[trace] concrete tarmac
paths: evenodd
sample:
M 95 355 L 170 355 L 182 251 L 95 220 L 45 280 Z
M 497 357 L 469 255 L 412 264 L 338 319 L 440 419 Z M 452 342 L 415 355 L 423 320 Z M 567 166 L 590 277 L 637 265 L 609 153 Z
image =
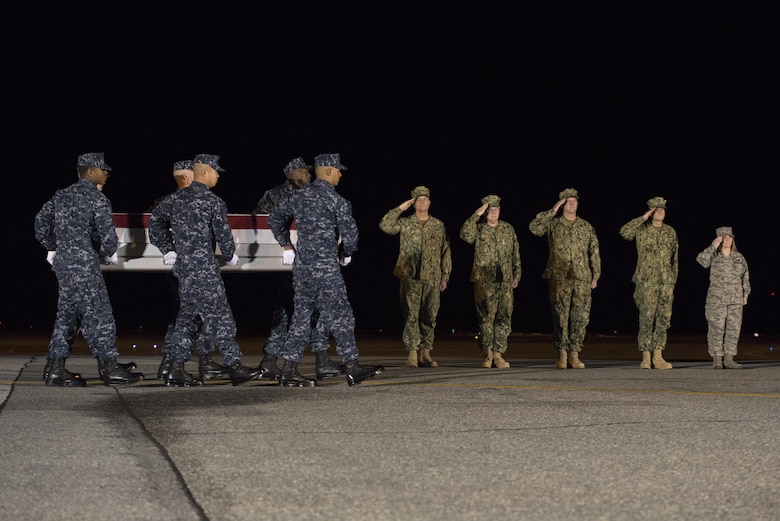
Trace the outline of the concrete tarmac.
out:
M 167 388 L 154 378 L 160 358 L 147 347 L 122 348 L 120 361 L 134 360 L 149 379 L 130 387 L 100 386 L 93 358 L 75 353 L 66 365 L 89 380 L 86 388 L 49 388 L 42 384 L 46 339 L 4 338 L 0 346 L 0 490 L 0 520 L 297 520 L 348 519 L 389 520 L 772 520 L 780 518 L 780 451 L 776 437 L 780 429 L 780 361 L 774 358 L 772 340 L 745 341 L 742 370 L 713 370 L 700 340 L 671 343 L 666 356 L 676 366 L 671 370 L 642 370 L 630 338 L 590 338 L 583 353 L 585 370 L 556 370 L 547 338 L 513 337 L 507 357 L 510 369 L 482 369 L 472 340 L 444 338 L 436 345 L 437 368 L 408 368 L 398 339 L 361 339 L 361 363 L 384 363 L 386 371 L 370 382 L 351 388 L 341 379 L 323 381 L 317 388 L 289 389 L 255 381 L 239 387 L 212 381 L 199 388 Z M 249 342 L 243 343 L 246 364 L 257 365 L 262 354 Z M 300 371 L 313 376 L 313 358 L 307 355 Z

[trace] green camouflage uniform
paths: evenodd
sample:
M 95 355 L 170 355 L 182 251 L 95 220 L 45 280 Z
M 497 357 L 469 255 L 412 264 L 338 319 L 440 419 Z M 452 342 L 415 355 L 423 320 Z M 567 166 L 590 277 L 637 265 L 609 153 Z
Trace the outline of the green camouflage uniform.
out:
M 734 250 L 726 257 L 711 244 L 696 257 L 697 262 L 705 268 L 710 268 L 710 282 L 705 304 L 705 317 L 708 323 L 708 350 L 711 357 L 727 355 L 736 356 L 742 321 L 743 306 L 751 291 L 748 266 L 743 255 Z
M 581 351 L 589 319 L 591 303 L 591 283 L 601 276 L 601 263 L 598 240 L 593 227 L 586 221 L 578 217 L 572 222 L 562 217 L 556 217 L 556 213 L 551 210 L 538 213 L 529 225 L 529 230 L 536 236 L 547 235 L 549 251 L 548 263 L 542 277 L 548 280 L 549 298 L 551 304 L 553 320 L 553 341 L 555 349 L 576 352 Z
M 462 225 L 459 238 L 475 246 L 474 260 L 470 278 L 474 285 L 474 297 L 480 332 L 479 343 L 483 351 L 496 351 L 503 354 L 507 349 L 507 342 L 512 326 L 511 322 L 514 298 L 512 282 L 521 278 L 521 263 L 518 242 L 514 228 L 507 223 L 500 220 L 494 228 L 485 222 L 478 222 L 481 216 L 475 213 Z
M 433 217 L 425 221 L 418 220 L 416 216 L 400 217 L 403 211 L 396 207 L 386 213 L 380 222 L 380 228 L 383 232 L 393 235 L 400 235 L 399 254 L 393 272 L 400 280 L 400 293 L 404 319 L 403 341 L 407 351 L 422 349 L 433 349 L 435 324 L 440 304 L 440 284 L 448 281 L 452 268 L 450 245 L 443 222 Z
M 678 274 L 678 258 L 679 244 L 676 232 L 673 228 L 665 224 L 657 228 L 640 216 L 626 223 L 620 230 L 620 235 L 627 240 L 635 240 L 637 251 L 637 264 L 632 279 L 635 285 L 634 300 L 639 312 L 638 351 L 651 351 L 665 348 L 670 323 L 675 286 Z

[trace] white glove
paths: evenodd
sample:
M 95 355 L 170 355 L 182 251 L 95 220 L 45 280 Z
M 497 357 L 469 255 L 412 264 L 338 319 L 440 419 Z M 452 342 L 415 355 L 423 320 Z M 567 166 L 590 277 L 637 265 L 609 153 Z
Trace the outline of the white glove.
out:
M 283 255 L 282 264 L 285 265 L 292 265 L 294 262 L 295 256 L 295 252 L 294 248 L 289 250 L 285 250 L 283 251 Z
M 351 260 L 351 256 L 346 256 L 339 260 L 339 264 L 342 266 L 346 266 L 350 264 Z
M 177 257 L 177 253 L 174 251 L 170 251 L 166 253 L 165 253 L 163 257 L 163 264 L 166 265 L 174 265 L 176 261 Z
M 229 266 L 237 266 L 239 263 L 239 257 L 234 252 L 234 254 L 230 260 L 226 262 L 226 265 Z
M 48 251 L 47 254 L 46 258 L 47 262 L 51 265 L 53 265 L 53 262 L 56 255 L 56 251 Z
M 118 262 L 118 255 L 116 251 L 113 255 L 109 256 L 105 256 L 104 261 L 108 264 L 117 264 Z

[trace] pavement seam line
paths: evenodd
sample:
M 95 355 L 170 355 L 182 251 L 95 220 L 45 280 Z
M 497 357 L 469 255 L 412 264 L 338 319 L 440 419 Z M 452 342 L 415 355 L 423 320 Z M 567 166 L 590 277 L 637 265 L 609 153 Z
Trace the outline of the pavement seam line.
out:
M 155 446 L 168 464 L 193 507 L 197 511 L 199 520 L 208 521 L 209 519 L 204 510 L 194 495 L 186 480 L 173 459 L 165 448 L 149 430 L 139 416 L 136 415 L 117 387 L 111 386 L 115 392 L 120 402 L 122 407 L 130 417 L 135 421 L 143 433 Z

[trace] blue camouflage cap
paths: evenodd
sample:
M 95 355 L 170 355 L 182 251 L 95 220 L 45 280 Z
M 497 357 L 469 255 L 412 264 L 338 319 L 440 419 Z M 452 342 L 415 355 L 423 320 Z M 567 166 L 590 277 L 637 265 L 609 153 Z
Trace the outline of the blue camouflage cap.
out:
M 173 168 L 173 170 L 192 170 L 193 168 L 193 161 L 191 160 L 181 160 L 183 161 L 178 161 L 174 163 Z
M 327 153 L 325 154 L 321 154 L 315 157 L 315 166 L 324 166 L 336 168 L 340 170 L 347 170 L 347 167 L 340 163 L 340 153 Z
M 100 152 L 101 153 L 86 153 L 79 156 L 77 162 L 77 167 L 96 167 L 108 171 L 112 170 L 106 163 L 104 159 L 104 153 Z
M 226 172 L 218 163 L 220 156 L 212 154 L 197 154 L 193 160 L 193 163 L 198 163 L 207 165 L 219 172 Z
M 290 161 L 283 169 L 285 176 L 287 176 L 293 171 L 297 169 L 305 169 L 309 170 L 313 167 L 311 165 L 307 165 L 302 157 L 297 157 Z

